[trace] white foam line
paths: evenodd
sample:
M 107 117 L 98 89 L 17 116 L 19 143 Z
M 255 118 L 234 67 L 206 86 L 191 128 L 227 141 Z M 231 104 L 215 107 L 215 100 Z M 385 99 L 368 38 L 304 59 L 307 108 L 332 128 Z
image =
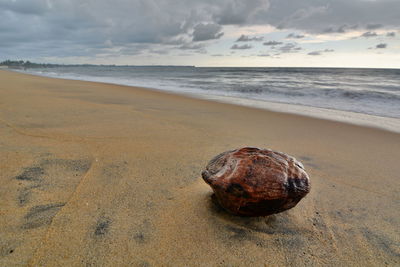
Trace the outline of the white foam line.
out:
M 218 102 L 234 104 L 243 106 L 252 107 L 278 112 L 302 115 L 310 117 L 342 122 L 352 124 L 383 129 L 394 132 L 400 133 L 400 119 L 384 117 L 360 113 L 345 111 L 314 107 L 291 104 L 246 99 L 234 97 L 209 95 L 197 95 L 197 97 L 204 99 L 216 101 Z

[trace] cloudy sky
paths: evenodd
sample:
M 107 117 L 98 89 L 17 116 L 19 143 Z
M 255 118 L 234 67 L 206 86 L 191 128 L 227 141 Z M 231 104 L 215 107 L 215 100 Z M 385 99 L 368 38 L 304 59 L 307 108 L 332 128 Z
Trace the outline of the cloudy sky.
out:
M 0 60 L 11 59 L 27 59 L 38 62 L 151 65 L 242 66 L 307 66 L 358 67 L 389 67 L 400 68 L 400 0 L 0 0 Z

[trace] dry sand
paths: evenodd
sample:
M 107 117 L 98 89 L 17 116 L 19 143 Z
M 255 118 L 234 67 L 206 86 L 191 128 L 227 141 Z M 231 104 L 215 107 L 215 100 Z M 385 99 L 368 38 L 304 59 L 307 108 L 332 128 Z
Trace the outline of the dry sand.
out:
M 400 264 L 399 230 L 400 226 L 400 135 L 382 130 L 195 99 L 131 87 L 38 77 L 5 71 L 0 71 L 0 266 L 295 266 L 376 266 Z M 264 218 L 242 218 L 229 215 L 210 201 L 211 189 L 201 180 L 200 173 L 210 158 L 220 152 L 243 146 L 254 146 L 274 149 L 293 155 L 303 162 L 312 180 L 312 192 L 292 210 Z

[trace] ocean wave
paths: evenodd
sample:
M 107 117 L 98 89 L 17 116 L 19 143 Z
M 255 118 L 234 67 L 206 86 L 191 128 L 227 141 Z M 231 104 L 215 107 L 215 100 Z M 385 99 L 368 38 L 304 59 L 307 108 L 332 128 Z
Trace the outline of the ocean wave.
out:
M 56 68 L 28 70 L 37 74 L 47 76 L 81 80 L 104 82 L 153 88 L 181 93 L 192 93 L 210 95 L 231 96 L 248 99 L 305 105 L 333 109 L 351 111 L 374 115 L 400 118 L 400 70 L 343 69 L 311 68 L 227 68 L 141 67 L 87 66 L 69 66 Z
M 354 90 L 332 89 L 321 89 L 321 93 L 326 96 L 330 97 L 345 98 L 359 100 L 384 100 L 399 101 L 400 104 L 400 95 L 395 93 L 378 91 L 360 90 Z

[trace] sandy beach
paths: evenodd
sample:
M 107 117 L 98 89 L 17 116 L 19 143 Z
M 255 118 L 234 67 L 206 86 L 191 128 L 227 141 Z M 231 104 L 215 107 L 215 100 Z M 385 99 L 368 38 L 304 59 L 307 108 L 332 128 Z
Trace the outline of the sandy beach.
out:
M 400 134 L 378 129 L 209 101 L 126 86 L 46 78 L 0 70 L 0 266 L 398 266 L 400 262 Z M 230 215 L 211 201 L 211 189 L 201 178 L 201 172 L 212 157 L 221 152 L 243 146 L 252 146 L 274 149 L 294 156 L 303 163 L 311 178 L 312 190 L 294 209 L 278 214 L 259 218 L 244 218 Z

